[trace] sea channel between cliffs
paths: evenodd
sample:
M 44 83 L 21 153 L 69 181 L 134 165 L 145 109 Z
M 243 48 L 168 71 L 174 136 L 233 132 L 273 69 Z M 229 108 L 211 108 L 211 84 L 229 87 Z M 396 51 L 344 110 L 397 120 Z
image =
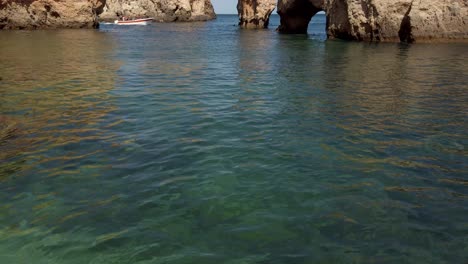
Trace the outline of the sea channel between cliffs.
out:
M 238 15 L 219 15 L 212 21 L 186 23 L 154 23 L 146 26 L 130 27 L 102 23 L 98 29 L 91 29 L 101 6 L 83 20 L 85 29 L 55 28 L 52 14 L 59 6 L 51 6 L 47 14 L 48 30 L 0 30 L 0 263 L 74 264 L 223 263 L 276 263 L 281 264 L 330 263 L 463 263 L 468 257 L 466 250 L 467 180 L 468 170 L 466 110 L 468 74 L 468 46 L 464 43 L 424 43 L 416 38 L 414 43 L 328 40 L 325 14 L 315 14 L 303 34 L 277 34 L 282 19 L 276 15 L 269 16 L 268 29 L 242 30 Z M 78 1 L 76 7 L 86 13 L 94 8 Z M 29 12 L 36 10 L 35 18 L 46 15 L 37 11 L 43 7 L 30 5 Z

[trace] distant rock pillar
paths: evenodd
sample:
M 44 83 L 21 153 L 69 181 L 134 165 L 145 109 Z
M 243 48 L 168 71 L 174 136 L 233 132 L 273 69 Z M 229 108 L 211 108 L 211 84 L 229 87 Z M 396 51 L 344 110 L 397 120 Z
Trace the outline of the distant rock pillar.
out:
M 195 1 L 197 0 L 191 0 L 190 2 L 192 11 L 191 14 L 191 21 L 203 21 L 210 20 L 216 18 L 216 13 L 215 15 L 214 9 L 210 0 L 201 0 Z
M 306 34 L 307 32 L 308 25 L 311 19 L 316 13 L 320 11 L 324 11 L 325 0 L 278 0 L 278 13 L 280 16 L 280 25 L 277 30 L 281 33 L 302 34 Z
M 237 6 L 239 17 L 239 26 L 243 28 L 251 28 L 256 29 L 267 28 L 269 24 L 269 19 L 271 14 L 276 6 L 276 0 L 238 0 L 238 4 Z

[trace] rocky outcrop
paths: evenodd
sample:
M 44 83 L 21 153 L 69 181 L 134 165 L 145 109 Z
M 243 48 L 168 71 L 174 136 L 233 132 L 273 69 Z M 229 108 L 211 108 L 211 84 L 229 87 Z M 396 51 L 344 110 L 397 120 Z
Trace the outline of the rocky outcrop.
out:
M 395 1 L 377 0 L 347 0 L 328 0 L 326 11 L 328 20 L 328 26 L 327 33 L 330 38 L 335 38 L 370 41 L 398 41 L 407 42 L 437 40 L 468 39 L 468 2 L 465 0 L 399 0 Z
M 425 0 L 413 1 L 410 7 L 406 13 L 400 27 L 399 36 L 403 41 L 406 37 L 410 41 L 413 39 L 417 41 L 429 41 L 441 39 L 450 40 L 464 39 L 468 40 L 468 0 L 439 0 L 437 1 Z M 409 34 L 402 34 L 406 30 Z
M 239 25 L 244 28 L 267 28 L 269 23 L 269 19 L 271 14 L 276 6 L 276 0 L 239 0 L 237 6 L 239 17 Z
M 203 21 L 217 18 L 210 0 L 108 0 L 104 8 L 104 12 L 100 15 L 100 19 L 104 21 L 112 21 L 122 16 L 131 17 L 150 17 L 155 18 L 156 21 L 165 22 L 188 21 Z
M 105 0 L 64 0 L 60 1 L 54 0 L 0 0 L 0 29 L 34 29 L 65 28 L 94 28 L 98 26 L 97 16 L 102 12 L 104 6 Z
M 281 24 L 278 30 L 283 33 L 306 33 L 308 24 L 312 16 L 320 10 L 326 11 L 327 21 L 327 34 L 329 38 L 364 41 L 400 41 L 404 42 L 427 41 L 468 40 L 468 1 L 464 0 L 395 0 L 391 1 L 385 0 L 279 0 L 278 11 L 281 17 Z

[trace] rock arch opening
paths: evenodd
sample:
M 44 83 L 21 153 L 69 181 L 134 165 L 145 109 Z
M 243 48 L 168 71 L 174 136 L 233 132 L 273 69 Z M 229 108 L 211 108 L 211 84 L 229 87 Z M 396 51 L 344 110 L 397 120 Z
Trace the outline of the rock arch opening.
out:
M 278 13 L 280 16 L 280 25 L 277 30 L 281 33 L 298 34 L 307 34 L 308 27 L 311 20 L 318 12 L 324 11 L 324 0 L 298 0 L 294 1 L 278 1 Z
M 266 28 L 268 27 L 271 14 L 276 9 L 280 17 L 280 25 L 277 30 L 281 33 L 306 34 L 312 17 L 321 11 L 325 11 L 325 0 L 237 0 L 237 9 L 239 17 L 239 26 L 243 28 Z

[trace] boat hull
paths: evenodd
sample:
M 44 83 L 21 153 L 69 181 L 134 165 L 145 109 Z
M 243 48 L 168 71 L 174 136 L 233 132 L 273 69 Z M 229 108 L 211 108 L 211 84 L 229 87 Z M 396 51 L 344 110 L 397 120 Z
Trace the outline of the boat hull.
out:
M 121 20 L 115 20 L 114 23 L 118 25 L 147 25 L 152 22 L 153 19 L 151 18 L 146 18 L 144 19 L 126 20 L 125 21 Z

